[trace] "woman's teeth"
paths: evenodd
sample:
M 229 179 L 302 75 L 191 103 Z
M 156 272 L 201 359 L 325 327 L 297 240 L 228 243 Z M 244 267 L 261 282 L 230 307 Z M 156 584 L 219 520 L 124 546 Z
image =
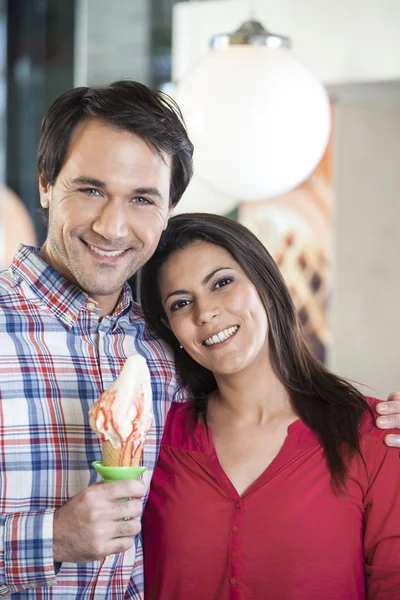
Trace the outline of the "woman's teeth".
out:
M 212 336 L 204 341 L 204 344 L 209 346 L 212 345 L 219 343 L 227 339 L 233 335 L 238 329 L 239 328 L 238 326 L 234 326 L 223 330 L 221 331 L 217 334 Z

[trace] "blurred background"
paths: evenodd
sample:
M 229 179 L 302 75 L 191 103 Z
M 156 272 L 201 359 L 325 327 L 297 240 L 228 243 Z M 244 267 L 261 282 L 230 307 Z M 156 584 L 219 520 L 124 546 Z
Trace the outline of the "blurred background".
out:
M 179 211 L 203 210 L 229 215 L 251 228 L 275 257 L 289 286 L 312 351 L 333 370 L 364 385 L 363 392 L 383 396 L 400 387 L 400 317 L 399 310 L 400 284 L 400 35 L 400 2 L 394 0 L 265 0 L 0 0 L 0 264 L 6 268 L 20 242 L 41 245 L 46 234 L 40 217 L 35 166 L 35 157 L 42 116 L 55 97 L 72 86 L 104 84 L 120 78 L 132 78 L 170 93 L 181 106 L 195 145 L 195 176 L 179 206 Z M 238 42 L 233 32 L 246 23 L 253 23 L 250 37 Z M 277 34 L 256 33 L 254 22 Z M 291 40 L 292 48 L 280 45 L 286 36 Z M 213 48 L 208 43 L 217 35 Z

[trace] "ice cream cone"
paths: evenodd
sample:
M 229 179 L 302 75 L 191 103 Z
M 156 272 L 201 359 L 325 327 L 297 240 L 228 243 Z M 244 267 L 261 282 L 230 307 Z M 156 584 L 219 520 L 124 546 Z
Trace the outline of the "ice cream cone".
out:
M 104 441 L 102 444 L 102 461 L 104 466 L 120 466 L 124 467 L 128 466 L 139 466 L 142 453 L 142 447 L 138 448 L 132 458 L 132 449 L 133 443 L 129 443 L 123 448 L 114 448 L 110 441 Z

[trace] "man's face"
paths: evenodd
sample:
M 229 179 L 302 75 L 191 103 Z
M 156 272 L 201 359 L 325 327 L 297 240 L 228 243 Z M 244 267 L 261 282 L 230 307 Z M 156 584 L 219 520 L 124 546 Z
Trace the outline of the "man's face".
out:
M 49 209 L 49 221 L 47 238 L 40 253 L 43 259 L 71 282 L 79 287 L 97 301 L 103 314 L 111 312 L 123 285 L 152 255 L 166 226 L 169 213 L 169 197 L 171 173 L 171 157 L 166 155 L 162 158 L 141 138 L 130 132 L 116 129 L 98 120 L 88 120 L 79 124 L 72 135 L 65 161 L 54 185 L 49 185 L 42 175 L 40 179 L 40 197 L 42 207 Z

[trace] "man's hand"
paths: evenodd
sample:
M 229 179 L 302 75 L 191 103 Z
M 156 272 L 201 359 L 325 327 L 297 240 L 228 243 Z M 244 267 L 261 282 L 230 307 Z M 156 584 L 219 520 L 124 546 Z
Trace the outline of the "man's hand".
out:
M 389 446 L 400 447 L 400 392 L 395 392 L 390 394 L 386 402 L 381 402 L 376 405 L 376 409 L 379 414 L 384 416 L 379 416 L 376 420 L 377 427 L 384 429 L 399 429 L 399 434 L 388 434 L 385 438 L 385 443 Z
M 125 551 L 131 547 L 133 543 L 132 537 L 138 534 L 141 529 L 140 523 L 136 518 L 142 513 L 142 503 L 140 499 L 144 496 L 145 490 L 144 485 L 141 481 L 133 480 L 124 480 L 106 484 L 98 483 L 92 485 L 72 498 L 54 512 L 54 563 L 64 562 L 83 563 L 102 559 L 108 555 Z M 117 502 L 123 498 L 130 498 L 125 501 Z

